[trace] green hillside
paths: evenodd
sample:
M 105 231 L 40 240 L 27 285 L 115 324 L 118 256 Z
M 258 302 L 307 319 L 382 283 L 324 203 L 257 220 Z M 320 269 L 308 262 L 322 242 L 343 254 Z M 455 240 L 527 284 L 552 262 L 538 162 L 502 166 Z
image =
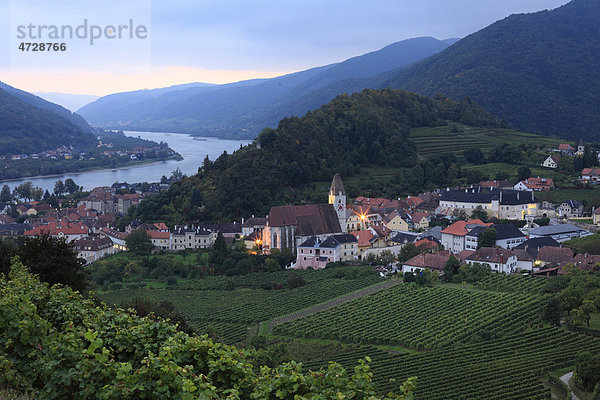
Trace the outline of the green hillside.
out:
M 266 214 L 273 203 L 301 200 L 303 196 L 296 191 L 311 182 L 330 181 L 334 173 L 341 173 L 345 178 L 357 175 L 361 168 L 371 167 L 390 168 L 412 168 L 418 160 L 417 147 L 411 137 L 411 128 L 444 126 L 453 123 L 472 126 L 498 128 L 502 123 L 471 101 L 454 101 L 442 98 L 431 99 L 406 92 L 386 89 L 381 91 L 366 90 L 350 96 L 342 95 L 323 107 L 300 118 L 286 118 L 281 121 L 277 129 L 265 129 L 252 144 L 230 155 L 224 154 L 213 162 L 206 160 L 199 173 L 140 204 L 136 215 L 144 220 L 157 219 L 173 224 L 189 220 L 205 219 L 228 219 L 245 216 Z M 438 174 L 440 179 L 431 179 L 431 184 L 448 183 L 444 174 Z M 456 161 L 446 158 L 448 166 Z M 287 197 L 280 192 L 289 190 Z
M 600 2 L 593 0 L 574 0 L 564 6 L 551 11 L 514 15 L 497 22 L 461 40 L 442 52 L 412 66 L 387 75 L 381 86 L 408 90 L 430 96 L 441 94 L 455 98 L 469 97 L 494 114 L 505 119 L 519 130 L 547 135 L 555 135 L 577 141 L 580 137 L 589 140 L 600 140 L 600 121 L 597 116 L 600 105 L 600 40 Z
M 93 145 L 96 141 L 85 121 L 79 117 L 73 120 L 65 114 L 60 114 L 49 108 L 41 108 L 26 101 L 0 88 L 0 155 L 13 154 L 29 154 L 57 148 L 64 145 L 69 146 L 84 147 Z M 30 94 L 30 96 L 44 102 L 46 102 Z

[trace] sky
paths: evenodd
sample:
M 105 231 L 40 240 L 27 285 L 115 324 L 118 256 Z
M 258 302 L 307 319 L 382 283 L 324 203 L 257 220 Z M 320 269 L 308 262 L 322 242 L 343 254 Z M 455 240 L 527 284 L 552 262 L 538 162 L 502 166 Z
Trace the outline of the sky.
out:
M 564 5 L 567 0 L 314 0 L 107 0 L 99 2 L 68 0 L 0 0 L 0 80 L 26 91 L 104 95 L 116 92 L 161 87 L 190 82 L 223 83 L 255 78 L 266 78 L 328 64 L 379 49 L 394 42 L 419 36 L 431 36 L 441 39 L 464 37 L 511 14 L 551 9 Z M 44 41 L 34 35 L 40 26 L 69 27 L 73 29 L 85 25 L 86 38 L 48 38 L 50 28 L 42 30 Z M 20 43 L 44 42 L 66 43 L 66 51 L 36 52 L 18 50 Z M 102 31 L 103 36 L 90 45 L 91 25 Z M 116 27 L 124 25 L 121 38 L 107 38 L 106 32 L 116 35 Z M 132 32 L 140 26 L 145 35 L 128 36 L 130 26 Z M 19 38 L 19 26 L 28 34 Z

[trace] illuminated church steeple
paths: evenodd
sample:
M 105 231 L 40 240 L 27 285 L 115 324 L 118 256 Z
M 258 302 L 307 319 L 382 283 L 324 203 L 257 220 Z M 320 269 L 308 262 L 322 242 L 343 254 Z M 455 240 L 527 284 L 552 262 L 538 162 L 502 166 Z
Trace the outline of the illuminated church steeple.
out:
M 329 204 L 332 204 L 337 214 L 340 226 L 343 232 L 346 232 L 346 196 L 344 188 L 340 174 L 335 174 L 330 188 L 329 195 Z

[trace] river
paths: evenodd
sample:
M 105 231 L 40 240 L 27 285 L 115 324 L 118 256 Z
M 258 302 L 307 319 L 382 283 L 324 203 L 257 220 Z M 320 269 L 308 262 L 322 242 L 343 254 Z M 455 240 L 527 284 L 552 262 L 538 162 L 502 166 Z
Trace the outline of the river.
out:
M 172 171 L 178 168 L 187 176 L 195 174 L 206 156 L 213 160 L 220 156 L 225 151 L 230 153 L 251 142 L 246 140 L 224 140 L 216 138 L 196 138 L 202 140 L 196 140 L 192 137 L 184 134 L 149 132 L 140 132 L 126 131 L 125 135 L 160 142 L 165 142 L 174 150 L 183 156 L 183 161 L 171 160 L 152 164 L 115 169 L 66 174 L 58 176 L 29 178 L 14 181 L 0 182 L 0 186 L 7 183 L 11 189 L 27 181 L 31 181 L 33 185 L 52 192 L 56 181 L 71 178 L 86 190 L 101 186 L 109 186 L 116 182 L 126 182 L 130 183 L 141 182 L 158 182 L 163 175 L 170 176 Z

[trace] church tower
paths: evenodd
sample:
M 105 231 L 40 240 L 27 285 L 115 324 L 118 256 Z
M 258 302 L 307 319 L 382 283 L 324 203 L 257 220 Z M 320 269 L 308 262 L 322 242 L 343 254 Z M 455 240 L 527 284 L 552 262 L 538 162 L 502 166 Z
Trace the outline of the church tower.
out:
M 330 188 L 329 195 L 329 204 L 332 204 L 337 214 L 340 225 L 342 232 L 346 232 L 346 196 L 344 188 L 340 174 L 335 174 Z
M 585 152 L 585 146 L 582 139 L 580 139 L 578 146 L 578 148 L 576 154 L 577 155 L 583 156 Z

